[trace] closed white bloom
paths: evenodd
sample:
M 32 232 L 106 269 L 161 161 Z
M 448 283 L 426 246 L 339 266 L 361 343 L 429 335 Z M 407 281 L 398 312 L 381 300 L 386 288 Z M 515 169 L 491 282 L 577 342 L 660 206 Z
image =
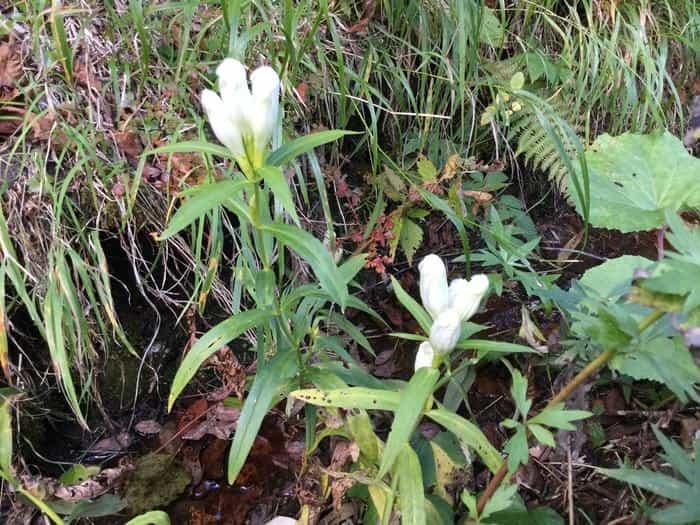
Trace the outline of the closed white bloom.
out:
M 278 120 L 279 108 L 280 78 L 272 68 L 264 66 L 257 69 L 249 76 L 252 89 L 249 89 L 245 67 L 238 60 L 227 58 L 219 65 L 216 72 L 218 79 L 220 96 L 210 90 L 204 90 L 201 95 L 202 103 L 217 139 L 230 149 L 240 164 L 246 165 L 250 163 L 256 168 L 262 165 L 267 148 Z
M 418 370 L 420 368 L 428 367 L 428 368 L 432 367 L 435 354 L 430 342 L 426 341 L 419 345 L 418 351 L 416 355 L 415 362 L 414 370 Z
M 279 112 L 280 79 L 277 73 L 270 67 L 264 66 L 257 69 L 251 74 L 252 102 L 249 113 L 249 121 L 251 125 L 255 144 L 257 149 L 262 151 L 270 141 L 277 123 Z
M 459 279 L 455 279 L 450 283 L 448 292 L 449 298 L 448 305 L 450 309 L 456 311 L 461 321 L 466 321 L 474 315 L 478 309 L 481 301 L 489 287 L 488 277 L 483 274 L 478 274 L 473 276 L 471 280 Z
M 222 99 L 213 91 L 206 89 L 202 91 L 201 98 L 202 105 L 206 112 L 211 126 L 217 139 L 229 149 L 237 159 L 245 155 L 241 134 L 238 126 L 233 125 Z
M 454 310 L 450 309 L 446 309 L 437 317 L 433 323 L 430 331 L 429 340 L 433 349 L 437 354 L 449 352 L 454 349 L 459 339 L 461 330 L 461 320 L 458 313 Z
M 446 267 L 440 257 L 434 254 L 430 254 L 423 259 L 418 266 L 419 270 L 419 284 L 421 300 L 425 308 L 434 320 L 448 307 L 449 298 Z

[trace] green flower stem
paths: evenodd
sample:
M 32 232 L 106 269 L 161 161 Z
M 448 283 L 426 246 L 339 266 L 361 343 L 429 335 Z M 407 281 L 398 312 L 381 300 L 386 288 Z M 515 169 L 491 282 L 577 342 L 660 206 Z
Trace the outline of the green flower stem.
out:
M 253 221 L 255 244 L 264 270 L 270 269 L 270 256 L 267 251 L 265 240 L 265 233 L 262 229 L 264 222 L 264 216 L 260 207 L 264 203 L 262 191 L 259 183 L 255 183 L 254 193 L 249 200 L 249 204 Z
M 585 367 L 547 403 L 546 409 L 563 402 L 590 376 L 609 361 L 616 355 L 618 348 L 605 350 Z M 507 462 L 505 462 L 494 476 L 489 483 L 479 499 L 477 505 L 477 514 L 481 513 L 489 500 L 507 476 L 508 473 Z M 663 316 L 666 312 L 656 309 L 638 323 L 638 328 L 640 332 L 646 329 Z

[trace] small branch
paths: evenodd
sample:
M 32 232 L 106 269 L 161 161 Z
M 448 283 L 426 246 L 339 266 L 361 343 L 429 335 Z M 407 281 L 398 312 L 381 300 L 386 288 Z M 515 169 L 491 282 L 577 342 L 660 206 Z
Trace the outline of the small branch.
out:
M 614 357 L 618 349 L 606 349 L 583 369 L 549 401 L 545 408 L 549 408 L 564 401 L 590 376 Z M 485 506 L 506 477 L 508 472 L 506 460 L 501 467 L 496 473 L 487 486 L 478 501 L 477 506 L 477 513 L 481 514 Z M 639 332 L 643 331 L 664 315 L 665 311 L 655 310 L 638 323 Z

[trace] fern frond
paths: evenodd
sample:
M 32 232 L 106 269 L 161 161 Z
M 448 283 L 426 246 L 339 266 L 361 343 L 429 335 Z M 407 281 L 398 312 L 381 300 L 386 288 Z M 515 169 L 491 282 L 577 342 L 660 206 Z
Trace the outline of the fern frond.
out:
M 578 116 L 573 114 L 573 108 L 569 107 L 558 101 L 554 102 L 543 102 L 536 106 L 532 101 L 522 104 L 521 110 L 513 113 L 510 118 L 510 122 L 505 134 L 508 140 L 517 143 L 516 154 L 522 158 L 524 162 L 532 168 L 544 172 L 550 180 L 556 183 L 560 189 L 565 190 L 567 169 L 565 160 L 561 156 L 559 150 L 547 131 L 543 126 L 537 115 L 537 110 L 547 118 L 570 158 L 575 158 L 577 153 L 576 145 L 571 141 L 570 136 L 562 126 L 567 125 L 575 131 L 578 123 Z

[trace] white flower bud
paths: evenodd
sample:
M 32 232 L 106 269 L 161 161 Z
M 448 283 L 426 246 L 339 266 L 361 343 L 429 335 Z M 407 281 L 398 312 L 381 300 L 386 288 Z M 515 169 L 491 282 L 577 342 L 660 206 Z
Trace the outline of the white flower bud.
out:
M 429 340 L 434 351 L 439 354 L 449 352 L 454 349 L 460 337 L 461 325 L 461 321 L 457 312 L 448 308 L 438 316 L 433 323 L 430 332 Z
M 483 274 L 473 275 L 472 280 L 458 279 L 453 280 L 450 284 L 448 292 L 449 298 L 448 305 L 450 309 L 456 311 L 461 321 L 466 321 L 474 315 L 478 309 L 481 301 L 489 287 L 488 277 Z
M 206 89 L 201 92 L 201 103 L 207 114 L 212 129 L 218 140 L 228 148 L 237 158 L 245 155 L 240 130 L 231 118 L 226 106 L 220 97 L 215 92 Z
M 428 367 L 428 368 L 432 367 L 435 354 L 430 342 L 426 341 L 419 345 L 418 351 L 416 355 L 415 362 L 414 370 L 418 370 L 420 368 Z
M 271 139 L 278 120 L 279 108 L 280 80 L 278 74 L 271 68 L 266 65 L 255 70 L 250 76 L 252 96 L 252 104 L 249 118 L 253 133 L 254 141 L 257 149 L 264 150 Z
M 448 307 L 449 298 L 446 268 L 441 258 L 434 254 L 430 254 L 423 259 L 419 265 L 419 283 L 421 300 L 425 308 L 434 320 Z
M 201 98 L 212 128 L 218 140 L 230 149 L 240 164 L 258 167 L 262 165 L 265 155 L 265 151 L 270 141 L 279 116 L 280 78 L 271 67 L 264 66 L 255 70 L 250 77 L 252 92 L 249 88 L 245 68 L 238 60 L 227 58 L 216 69 L 221 97 L 211 90 L 203 90 Z

